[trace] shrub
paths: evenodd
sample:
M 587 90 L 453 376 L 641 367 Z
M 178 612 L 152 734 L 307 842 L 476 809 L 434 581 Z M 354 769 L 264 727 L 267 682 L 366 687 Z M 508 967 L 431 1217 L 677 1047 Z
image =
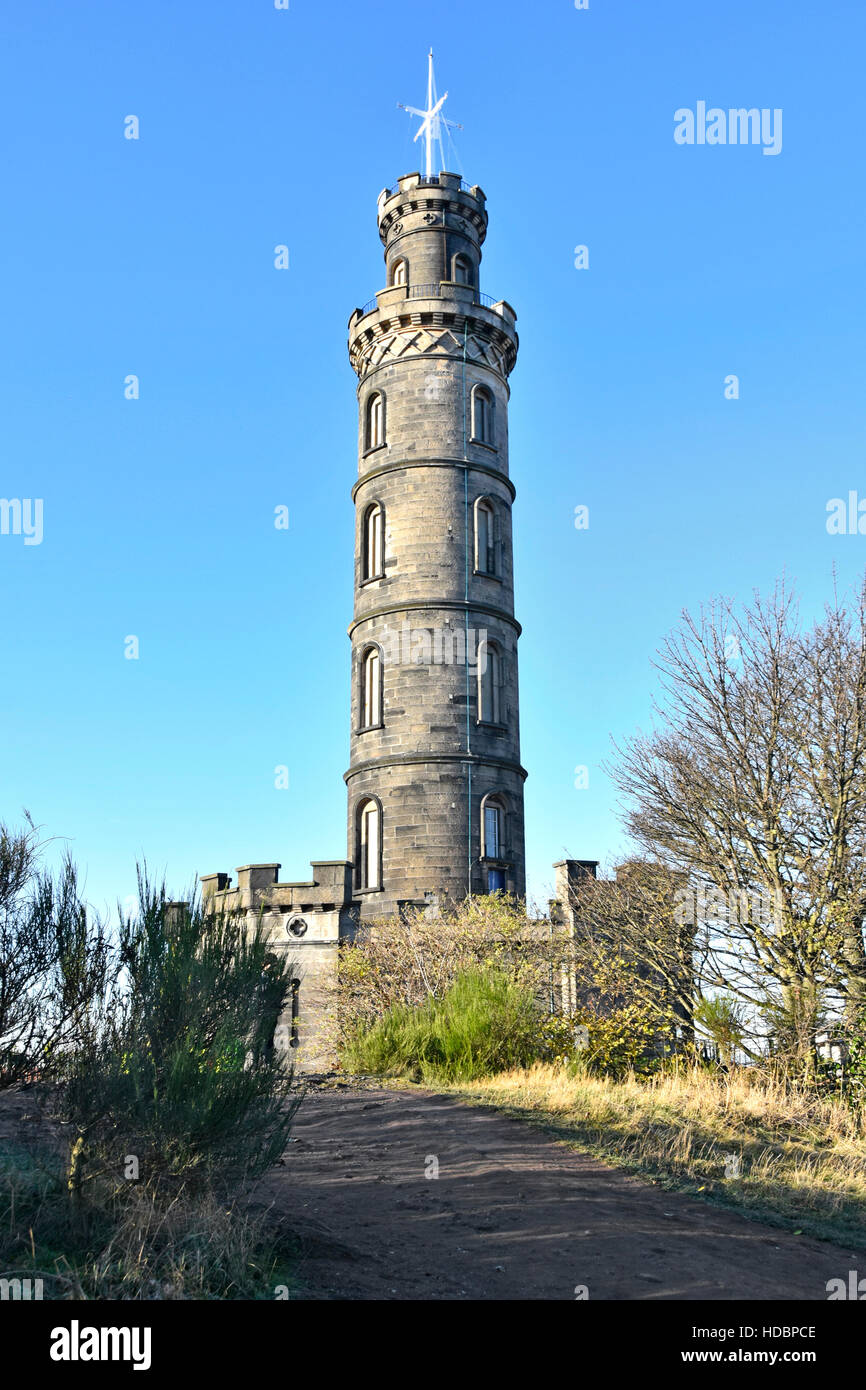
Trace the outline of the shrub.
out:
M 479 967 L 460 972 L 440 997 L 430 996 L 417 1006 L 395 1005 L 373 1024 L 360 1024 L 344 1049 L 344 1062 L 353 1071 L 449 1082 L 475 1079 L 501 1070 L 528 1065 L 542 1050 L 538 1036 L 539 1018 L 532 988 L 494 967 Z
M 80 897 L 76 868 L 67 855 L 56 875 L 39 870 L 42 848 L 36 828 L 28 817 L 24 830 L 13 831 L 0 823 L 0 1089 L 47 1075 L 57 1051 L 76 1046 L 91 1010 L 98 1006 L 110 972 L 110 947 L 104 923 L 90 915 Z
M 462 973 L 472 970 L 499 969 L 549 1003 L 551 979 L 558 979 L 565 962 L 570 958 L 570 944 L 564 933 L 551 934 L 549 922 L 530 920 L 524 904 L 501 893 L 466 899 L 429 916 L 422 910 L 409 910 L 399 915 L 362 924 L 352 945 L 348 946 L 341 957 L 338 1007 L 333 1011 L 338 1021 L 337 1051 L 396 1006 L 418 1007 L 431 997 L 441 997 Z
M 127 1156 L 133 1156 L 143 1181 L 230 1182 L 260 1173 L 283 1153 L 297 1100 L 289 1094 L 293 1076 L 269 1042 L 289 988 L 291 963 L 270 951 L 268 936 L 261 922 L 251 931 L 243 914 L 212 913 L 198 900 L 189 907 L 167 903 L 163 888 L 155 888 L 140 874 L 138 912 L 121 922 L 120 955 L 123 971 L 105 1011 L 82 1044 L 64 1057 L 52 1109 L 73 1127 L 69 1174 L 70 1191 L 80 1199 L 84 1183 L 103 1172 L 122 1182 Z
M 56 879 L 34 874 L 32 846 L 26 836 L 14 842 L 0 830 L 0 1085 L 37 1073 L 41 1083 L 28 1097 L 57 1121 L 41 1128 L 34 1149 L 0 1142 L 0 1271 L 42 1279 L 49 1298 L 201 1298 L 272 1297 L 274 1283 L 287 1281 L 281 1244 L 243 1201 L 243 1184 L 281 1157 L 299 1098 L 290 1069 L 274 1048 L 274 1030 L 287 996 L 293 965 L 272 948 L 261 918 L 251 929 L 244 913 L 216 913 L 200 901 L 175 905 L 140 872 L 138 912 L 123 917 L 114 943 L 82 903 L 71 861 Z
M 576 1068 L 589 1074 L 620 1079 L 631 1074 L 648 1075 L 658 1069 L 662 1059 L 657 1051 L 658 1039 L 658 1011 L 652 1006 L 630 1003 L 604 1014 L 584 1014 L 581 1019 L 588 1033 L 587 1045 L 577 1054 Z

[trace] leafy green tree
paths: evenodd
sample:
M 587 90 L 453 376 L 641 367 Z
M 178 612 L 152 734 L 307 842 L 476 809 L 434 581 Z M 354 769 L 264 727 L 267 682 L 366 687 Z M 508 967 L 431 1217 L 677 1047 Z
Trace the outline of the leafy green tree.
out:
M 726 995 L 703 996 L 696 1007 L 694 1015 L 695 1021 L 716 1046 L 720 1062 L 729 1072 L 735 1063 L 737 1049 L 742 1047 L 747 1032 L 747 1019 L 745 1007 L 741 1001 Z

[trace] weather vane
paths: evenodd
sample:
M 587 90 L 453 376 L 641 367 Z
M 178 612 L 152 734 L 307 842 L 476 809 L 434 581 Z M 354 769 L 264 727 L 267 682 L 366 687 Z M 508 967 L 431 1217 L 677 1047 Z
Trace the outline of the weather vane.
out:
M 415 142 L 423 135 L 425 139 L 426 157 L 426 177 L 431 178 L 433 174 L 432 160 L 434 142 L 438 143 L 441 163 L 445 164 L 442 140 L 443 127 L 447 133 L 450 128 L 464 129 L 459 123 L 448 120 L 440 113 L 448 95 L 447 90 L 440 99 L 436 97 L 432 47 L 428 56 L 428 77 L 427 110 L 421 110 L 398 102 L 398 107 L 413 116 L 422 118 L 422 123 L 414 138 Z

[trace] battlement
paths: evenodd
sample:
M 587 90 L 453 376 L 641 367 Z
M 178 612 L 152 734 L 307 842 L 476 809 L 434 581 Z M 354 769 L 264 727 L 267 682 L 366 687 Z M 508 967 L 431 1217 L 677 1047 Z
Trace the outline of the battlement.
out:
M 222 871 L 200 876 L 203 898 L 228 907 L 256 908 L 265 907 L 292 912 L 335 912 L 352 905 L 352 863 L 344 860 L 311 861 L 312 879 L 288 882 L 279 882 L 280 864 L 275 862 L 240 866 L 236 869 L 237 883 L 233 888 L 230 874 Z
M 378 198 L 377 215 L 380 239 L 385 249 L 388 284 L 430 285 L 434 282 L 454 280 L 466 285 L 479 286 L 479 270 L 488 222 L 485 194 L 477 186 L 469 188 L 458 175 L 446 173 L 427 178 L 413 172 L 402 177 L 395 189 L 384 189 Z
M 439 174 L 428 177 L 422 175 L 417 170 L 399 177 L 395 186 L 381 190 L 378 200 L 380 218 L 383 209 L 390 200 L 399 196 L 438 196 L 460 194 L 467 198 L 472 198 L 483 209 L 486 203 L 486 195 L 479 185 L 469 185 L 459 174 L 443 171 Z

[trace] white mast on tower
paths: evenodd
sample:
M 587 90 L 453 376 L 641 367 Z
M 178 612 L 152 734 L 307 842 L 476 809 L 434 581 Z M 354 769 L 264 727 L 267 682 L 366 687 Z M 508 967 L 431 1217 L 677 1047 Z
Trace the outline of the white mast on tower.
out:
M 426 156 L 425 167 L 426 178 L 431 178 L 433 174 L 433 143 L 438 143 L 441 164 L 445 165 L 442 141 L 442 129 L 463 128 L 459 123 L 451 121 L 444 117 L 441 112 L 448 95 L 447 91 L 440 99 L 436 98 L 432 47 L 428 56 L 428 86 L 426 111 L 398 103 L 398 107 L 413 116 L 422 118 L 422 123 L 414 138 L 415 142 L 423 135 L 425 139 Z

